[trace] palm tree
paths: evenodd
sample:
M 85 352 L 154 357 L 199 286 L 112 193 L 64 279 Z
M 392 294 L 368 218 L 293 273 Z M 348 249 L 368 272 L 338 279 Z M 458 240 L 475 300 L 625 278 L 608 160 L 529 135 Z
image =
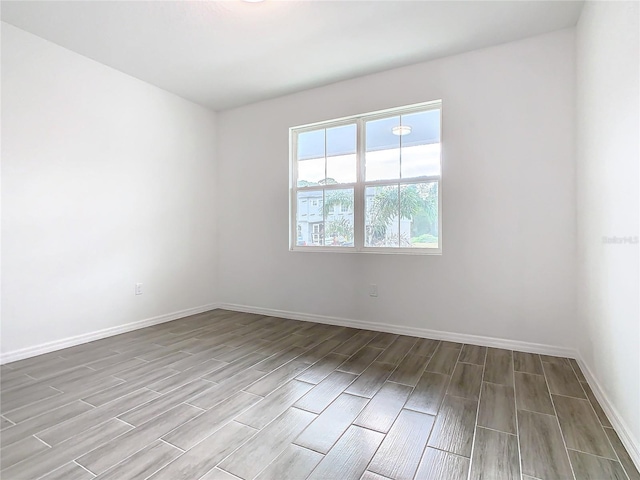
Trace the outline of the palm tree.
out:
M 387 235 L 387 230 L 392 221 L 397 218 L 412 220 L 419 215 L 425 217 L 430 224 L 436 221 L 438 213 L 436 183 L 406 185 L 379 187 L 374 195 L 368 215 L 367 244 L 371 245 L 375 243 L 384 242 Z M 399 238 L 400 242 L 409 245 L 410 241 L 406 238 Z
M 323 213 L 325 220 L 335 208 L 339 206 L 344 210 L 353 211 L 354 203 L 354 196 L 352 190 L 330 190 L 325 192 L 325 200 L 323 206 Z M 325 230 L 331 237 L 342 237 L 345 241 L 349 242 L 353 240 L 353 224 L 345 218 L 340 218 L 327 222 Z
M 354 202 L 354 197 L 353 190 L 329 190 L 325 192 L 325 198 L 323 208 L 323 213 L 325 217 L 337 206 L 341 206 L 351 211 L 353 210 Z

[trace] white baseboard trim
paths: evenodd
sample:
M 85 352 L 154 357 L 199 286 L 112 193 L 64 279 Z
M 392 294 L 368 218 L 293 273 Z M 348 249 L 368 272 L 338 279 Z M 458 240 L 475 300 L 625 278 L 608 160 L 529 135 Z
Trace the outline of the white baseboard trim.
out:
M 167 322 L 181 318 L 219 308 L 218 304 L 209 304 L 201 306 L 187 309 L 129 323 L 67 338 L 30 347 L 12 351 L 0 353 L 0 364 L 3 364 L 20 360 L 89 342 L 143 328 Z
M 463 343 L 541 354 L 574 358 L 577 356 L 577 351 L 570 348 L 520 341 L 442 331 L 416 327 L 397 325 L 336 317 L 296 312 L 226 303 L 219 303 L 218 308 L 235 311 L 305 321 L 379 331 L 384 332 Z
M 595 396 L 629 454 L 637 469 L 640 470 L 640 441 L 635 437 L 618 411 L 608 397 L 591 370 L 580 354 L 579 354 L 576 360 Z

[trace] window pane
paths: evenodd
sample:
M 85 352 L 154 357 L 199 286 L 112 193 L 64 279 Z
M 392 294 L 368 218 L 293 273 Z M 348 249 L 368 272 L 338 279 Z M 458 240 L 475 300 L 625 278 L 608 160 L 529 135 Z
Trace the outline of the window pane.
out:
M 402 136 L 394 133 L 394 129 L 400 128 L 400 116 L 396 116 L 367 122 L 365 123 L 366 133 L 365 176 L 367 181 L 390 179 L 398 179 L 400 175 L 400 141 Z
M 300 246 L 305 245 L 322 245 L 324 240 L 323 192 L 322 190 L 319 191 L 309 191 L 297 192 L 297 211 L 296 226 L 297 232 L 296 245 Z
M 354 246 L 354 193 L 353 189 L 342 189 L 338 190 L 329 190 L 325 191 L 324 215 L 325 225 L 325 245 L 330 246 Z
M 401 136 L 401 172 L 402 178 L 408 178 L 421 176 L 440 175 L 440 110 L 431 110 L 401 116 L 401 125 L 411 128 L 410 131 Z
M 356 125 L 352 124 L 326 129 L 327 168 L 327 184 L 336 183 L 355 183 L 356 179 Z
M 297 185 L 302 186 L 317 185 L 324 181 L 325 177 L 325 129 L 299 133 L 297 140 L 297 159 L 298 163 L 297 168 L 298 172 Z
M 365 246 L 370 247 L 399 247 L 399 197 L 398 193 L 399 189 L 398 185 L 389 186 L 367 187 L 365 191 Z
M 297 140 L 297 156 L 298 160 L 306 160 L 312 158 L 325 158 L 325 130 L 323 129 L 305 132 L 299 134 Z
M 310 159 L 298 162 L 298 179 L 297 183 L 299 187 L 314 185 L 318 185 L 324 183 L 325 173 L 325 158 L 316 158 L 314 159 Z
M 433 182 L 408 185 L 401 185 L 400 190 L 400 210 L 401 214 L 400 227 L 401 247 L 426 248 L 439 248 L 438 213 L 438 182 Z

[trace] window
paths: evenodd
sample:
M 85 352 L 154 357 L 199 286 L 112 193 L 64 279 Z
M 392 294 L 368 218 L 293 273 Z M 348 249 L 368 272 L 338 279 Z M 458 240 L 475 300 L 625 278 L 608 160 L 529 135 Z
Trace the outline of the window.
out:
M 328 250 L 358 252 L 441 253 L 441 102 L 437 101 L 310 125 L 291 128 L 291 250 Z

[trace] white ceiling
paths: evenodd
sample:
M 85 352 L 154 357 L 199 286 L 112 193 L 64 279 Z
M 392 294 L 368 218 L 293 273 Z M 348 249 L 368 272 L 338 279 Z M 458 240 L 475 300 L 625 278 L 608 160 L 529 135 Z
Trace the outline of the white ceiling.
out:
M 2 20 L 90 58 L 198 103 L 220 110 L 375 72 L 519 39 L 575 25 L 583 5 L 582 1 L 286 1 L 267 0 L 263 3 L 249 3 L 236 0 L 215 1 L 1 1 Z

